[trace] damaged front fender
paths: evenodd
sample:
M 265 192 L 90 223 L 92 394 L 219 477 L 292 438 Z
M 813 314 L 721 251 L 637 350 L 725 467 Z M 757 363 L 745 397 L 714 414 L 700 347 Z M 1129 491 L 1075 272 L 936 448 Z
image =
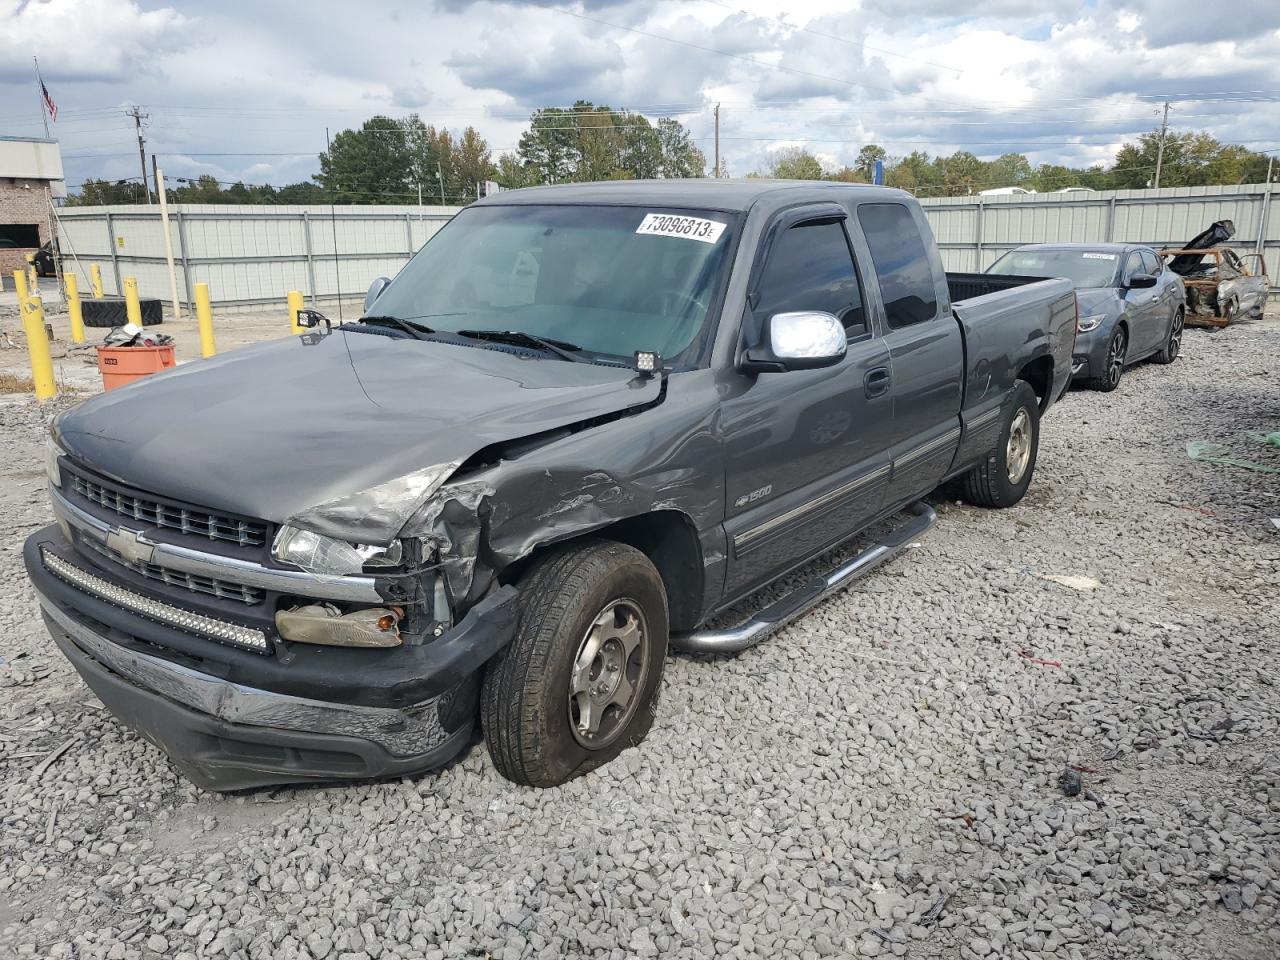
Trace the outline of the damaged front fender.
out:
M 473 473 L 466 472 L 437 491 L 405 527 L 404 534 L 421 537 L 435 545 L 452 597 L 466 605 L 485 593 L 507 568 L 540 549 L 657 512 L 673 512 L 682 515 L 697 535 L 702 594 L 718 589 L 723 580 L 724 548 L 720 523 L 724 499 L 723 470 L 707 467 L 722 461 L 717 410 L 697 401 L 711 386 L 699 382 L 709 371 L 693 371 L 672 377 L 665 401 L 642 413 L 562 435 L 529 449 L 520 449 Z

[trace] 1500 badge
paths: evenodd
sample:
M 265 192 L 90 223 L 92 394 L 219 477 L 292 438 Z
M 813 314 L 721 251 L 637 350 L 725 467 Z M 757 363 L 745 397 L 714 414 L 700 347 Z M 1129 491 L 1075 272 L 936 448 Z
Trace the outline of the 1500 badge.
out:
M 735 507 L 743 507 L 756 502 L 768 496 L 772 490 L 772 485 L 770 484 L 755 490 L 738 498 L 734 503 Z

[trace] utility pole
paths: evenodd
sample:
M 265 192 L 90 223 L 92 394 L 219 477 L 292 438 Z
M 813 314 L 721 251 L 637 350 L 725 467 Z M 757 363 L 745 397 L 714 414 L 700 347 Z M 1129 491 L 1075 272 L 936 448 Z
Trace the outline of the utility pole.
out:
M 137 136 L 141 168 L 142 181 L 148 204 L 152 203 L 151 191 L 147 174 L 147 168 L 145 156 L 145 142 L 142 131 L 142 122 L 149 118 L 149 114 L 143 113 L 139 105 L 134 105 L 125 113 L 134 119 Z
M 720 151 L 720 104 L 716 103 L 714 114 L 715 137 L 714 158 L 714 164 L 713 177 L 717 178 L 721 177 Z
M 442 205 L 446 205 L 445 191 L 441 165 L 438 161 L 437 166 L 437 174 L 441 192 Z
M 1157 160 L 1154 179 L 1154 188 L 1159 190 L 1162 169 L 1163 157 L 1165 146 L 1167 130 L 1167 125 L 1170 103 L 1166 100 L 1163 105 L 1163 117 L 1157 156 Z

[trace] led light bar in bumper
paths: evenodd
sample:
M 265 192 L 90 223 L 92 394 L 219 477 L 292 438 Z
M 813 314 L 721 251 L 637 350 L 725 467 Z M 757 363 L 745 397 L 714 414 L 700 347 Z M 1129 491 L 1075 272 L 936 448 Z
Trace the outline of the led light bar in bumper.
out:
M 45 567 L 59 578 L 85 592 L 117 606 L 159 622 L 225 643 L 264 653 L 269 651 L 267 636 L 260 630 L 219 620 L 161 602 L 116 585 L 85 571 L 63 559 L 45 548 L 41 548 L 41 558 Z

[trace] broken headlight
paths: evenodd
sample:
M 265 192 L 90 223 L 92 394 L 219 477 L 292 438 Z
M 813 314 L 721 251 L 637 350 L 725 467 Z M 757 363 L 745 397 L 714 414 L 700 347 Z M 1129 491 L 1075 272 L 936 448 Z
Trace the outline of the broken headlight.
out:
M 359 492 L 325 502 L 288 518 L 286 525 L 350 543 L 391 543 L 422 503 L 435 492 L 458 466 L 456 462 L 437 465 L 413 472 Z
M 355 544 L 285 524 L 280 530 L 273 543 L 272 554 L 275 561 L 294 565 L 311 574 L 339 576 L 360 573 L 367 567 L 396 567 L 401 563 L 403 556 L 402 541 L 396 540 L 386 546 Z

